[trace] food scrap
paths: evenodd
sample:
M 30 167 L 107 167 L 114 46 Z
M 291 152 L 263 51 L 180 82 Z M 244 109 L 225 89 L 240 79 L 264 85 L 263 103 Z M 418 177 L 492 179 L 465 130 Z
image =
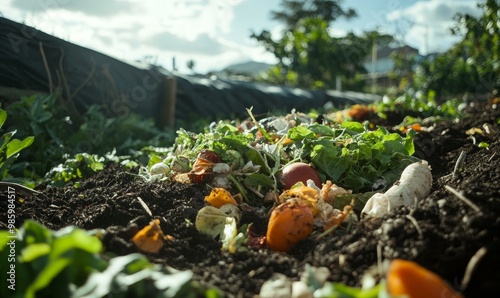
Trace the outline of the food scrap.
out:
M 218 208 L 222 207 L 223 205 L 228 204 L 237 205 L 237 202 L 229 191 L 223 188 L 213 188 L 208 196 L 205 197 L 205 201 L 211 206 Z
M 387 274 L 387 285 L 389 294 L 393 296 L 413 298 L 462 298 L 463 296 L 448 285 L 441 277 L 416 263 L 411 261 L 400 259 L 393 259 L 390 264 Z
M 266 238 L 267 244 L 270 249 L 275 251 L 288 252 L 298 242 L 308 237 L 313 232 L 314 217 L 311 208 L 302 202 L 292 199 L 276 207 L 272 212 L 269 222 Z
M 160 226 L 160 219 L 155 219 L 150 222 L 150 224 L 146 226 L 138 232 L 133 236 L 132 241 L 141 251 L 149 253 L 158 253 L 163 246 L 163 240 L 166 238 Z M 172 238 L 169 235 L 168 238 Z

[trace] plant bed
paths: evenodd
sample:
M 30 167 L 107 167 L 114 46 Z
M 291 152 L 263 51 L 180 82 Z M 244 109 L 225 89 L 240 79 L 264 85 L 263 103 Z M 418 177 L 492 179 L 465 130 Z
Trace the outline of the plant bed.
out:
M 198 211 L 206 205 L 205 198 L 211 191 L 204 183 L 180 183 L 172 181 L 148 182 L 138 176 L 138 169 L 126 170 L 117 165 L 109 166 L 94 176 L 79 181 L 77 186 L 71 183 L 61 188 L 42 186 L 36 190 L 40 193 L 19 192 L 15 211 L 17 228 L 30 218 L 53 230 L 74 226 L 87 230 L 102 229 L 103 254 L 122 256 L 142 251 L 130 240 L 155 217 L 167 238 L 158 253 L 145 253 L 150 262 L 192 272 L 194 281 L 206 289 L 215 287 L 224 297 L 254 297 L 259 294 L 262 285 L 279 272 L 294 281 L 311 266 L 329 268 L 328 281 L 355 287 L 361 287 L 363 275 L 370 271 L 377 282 L 384 278 L 379 269 L 385 260 L 399 258 L 413 261 L 436 273 L 466 297 L 485 297 L 500 290 L 499 281 L 500 218 L 500 109 L 495 105 L 477 103 L 467 109 L 465 116 L 458 121 L 437 122 L 430 131 L 415 135 L 415 156 L 428 162 L 432 169 L 433 182 L 430 194 L 414 206 L 397 208 L 381 218 L 364 217 L 348 229 L 339 229 L 321 237 L 311 237 L 299 242 L 287 253 L 272 251 L 264 246 L 247 246 L 232 252 L 221 249 L 221 242 L 198 231 L 195 224 Z M 239 226 L 252 223 L 252 232 L 257 235 L 265 235 L 269 218 L 269 208 L 263 205 L 258 208 L 243 208 Z M 0 201 L 0 222 L 2 230 L 7 227 L 8 207 L 5 199 Z M 463 152 L 466 157 L 460 165 L 457 161 Z M 485 123 L 491 129 L 489 133 L 484 132 Z

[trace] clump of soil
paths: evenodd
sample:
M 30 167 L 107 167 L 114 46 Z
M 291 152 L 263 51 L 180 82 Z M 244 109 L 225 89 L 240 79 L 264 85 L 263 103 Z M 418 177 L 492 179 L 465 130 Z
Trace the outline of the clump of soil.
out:
M 194 271 L 194 278 L 206 287 L 217 287 L 228 297 L 253 297 L 258 294 L 261 285 L 275 273 L 281 273 L 293 279 L 297 278 L 307 264 L 328 267 L 332 274 L 328 280 L 358 287 L 364 273 L 381 261 L 396 258 L 412 260 L 437 273 L 467 297 L 484 297 L 500 291 L 500 254 L 500 128 L 498 122 L 500 118 L 500 108 L 494 105 L 476 104 L 467 109 L 467 115 L 460 121 L 437 122 L 431 131 L 418 134 L 415 139 L 416 156 L 428 161 L 432 168 L 434 182 L 431 194 L 413 208 L 401 208 L 381 219 L 363 219 L 349 232 L 337 232 L 317 240 L 310 239 L 299 244 L 288 254 L 279 253 L 263 248 L 234 253 L 222 252 L 220 243 L 197 232 L 193 224 L 198 210 L 204 206 L 204 198 L 210 191 L 202 184 L 185 185 L 172 182 L 147 183 L 136 176 L 136 171 L 128 171 L 112 165 L 95 176 L 81 181 L 78 187 L 50 188 L 40 189 L 41 193 L 25 197 L 24 204 L 17 206 L 16 215 L 20 225 L 25 219 L 33 219 L 55 230 L 71 225 L 87 229 L 101 228 L 107 231 L 103 240 L 106 252 L 122 255 L 138 251 L 130 240 L 138 229 L 148 224 L 151 218 L 141 205 L 138 198 L 145 202 L 155 218 L 159 218 L 164 232 L 173 237 L 174 241 L 166 241 L 159 254 L 148 256 L 152 262 L 168 265 L 178 269 L 188 269 Z M 254 224 L 255 231 L 264 232 L 268 219 L 264 212 L 246 211 L 241 221 Z M 464 281 L 467 264 L 480 249 L 486 252 L 469 271 Z M 0 227 L 6 228 L 6 200 L 0 200 Z M 469 135 L 465 132 L 473 127 L 484 129 L 484 124 L 489 125 L 490 133 Z M 466 154 L 465 162 L 452 176 L 457 160 L 462 152 Z M 468 203 L 449 191 L 445 186 L 455 189 L 473 204 Z M 479 148 L 478 144 L 483 141 L 489 144 L 488 148 Z

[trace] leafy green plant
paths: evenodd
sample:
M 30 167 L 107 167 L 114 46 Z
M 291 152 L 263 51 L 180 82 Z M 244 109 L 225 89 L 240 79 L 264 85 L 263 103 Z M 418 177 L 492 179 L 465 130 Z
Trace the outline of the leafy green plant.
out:
M 9 284 L 15 286 L 15 291 L 7 287 L 0 289 L 3 297 L 33 297 L 38 296 L 69 297 L 73 286 L 80 286 L 85 282 L 88 275 L 94 270 L 102 270 L 106 268 L 106 262 L 97 255 L 103 249 L 100 241 L 83 230 L 71 227 L 66 228 L 54 233 L 42 225 L 28 219 L 15 235 L 16 239 L 12 239 L 11 231 L 0 231 L 0 255 L 3 260 L 9 260 L 11 273 L 8 278 L 14 279 Z M 7 280 L 4 275 L 7 270 L 2 270 L 2 279 Z
M 290 129 L 288 133 L 288 138 L 295 141 L 296 151 L 300 159 L 311 161 L 320 171 L 324 175 L 335 183 L 352 190 L 355 192 L 371 190 L 374 181 L 381 178 L 389 185 L 395 182 L 405 167 L 418 159 L 410 156 L 414 153 L 413 139 L 415 132 L 410 130 L 405 137 L 395 133 L 389 133 L 385 128 L 379 127 L 375 132 L 358 122 L 343 122 L 340 127 L 330 127 L 319 124 L 312 124 L 307 127 L 301 126 Z
M 12 174 L 18 177 L 26 177 L 30 179 L 39 181 L 53 166 L 64 162 L 67 156 L 73 156 L 84 153 L 102 156 L 116 149 L 116 155 L 132 155 L 138 152 L 142 147 L 151 146 L 165 146 L 173 143 L 174 133 L 170 130 L 161 130 L 156 127 L 151 119 L 143 119 L 133 113 L 125 117 L 112 117 L 103 106 L 91 106 L 84 114 L 75 116 L 70 108 L 59 102 L 60 92 L 49 95 L 41 94 L 21 98 L 8 106 L 9 119 L 5 124 L 9 130 L 17 129 L 18 135 L 22 137 L 34 136 L 36 140 L 11 167 Z
M 499 14 L 500 4 L 494 0 L 486 0 L 478 2 L 478 7 L 484 12 L 478 17 L 467 14 L 459 14 L 454 17 L 455 24 L 451 29 L 452 34 L 462 39 L 445 53 L 440 54 L 434 59 L 429 60 L 422 64 L 420 70 L 416 75 L 417 88 L 424 90 L 436 90 L 438 97 L 467 93 L 478 94 L 484 94 L 500 88 L 500 37 Z
M 28 147 L 32 144 L 34 140 L 34 136 L 29 136 L 22 140 L 12 139 L 13 135 L 17 132 L 14 129 L 13 131 L 7 132 L 2 135 L 0 139 L 0 179 L 3 180 L 7 177 L 10 167 L 18 156 L 20 151 Z M 0 109 L 0 132 L 2 132 L 2 127 L 5 122 L 7 118 L 7 113 L 4 109 Z
M 48 180 L 51 185 L 58 186 L 62 186 L 71 181 L 77 180 L 82 178 L 91 176 L 96 173 L 104 169 L 105 166 L 109 164 L 120 164 L 122 167 L 130 169 L 139 165 L 136 161 L 130 160 L 128 156 L 116 156 L 116 150 L 103 156 L 101 156 L 96 154 L 80 153 L 71 158 L 67 157 L 64 162 L 53 168 L 47 173 L 45 178 Z
M 426 93 L 420 92 L 406 92 L 402 95 L 396 98 L 387 98 L 382 101 L 374 103 L 373 106 L 380 117 L 386 120 L 389 112 L 396 112 L 402 115 L 424 118 L 433 116 L 448 119 L 460 117 L 462 113 L 460 109 L 460 105 L 461 101 L 457 99 L 451 99 L 441 103 L 438 103 L 436 99 L 436 92 L 431 90 Z
M 132 254 L 113 258 L 109 262 L 108 267 L 103 271 L 94 271 L 89 277 L 86 283 L 73 293 L 73 297 L 104 297 L 110 295 L 114 297 L 178 297 L 195 298 L 201 296 L 202 291 L 196 287 L 192 280 L 193 275 L 191 271 L 177 271 L 173 269 L 155 264 L 150 263 L 146 257 L 140 254 Z
M 364 289 L 352 287 L 339 283 L 326 283 L 323 287 L 315 291 L 314 294 L 316 297 L 335 298 L 383 298 L 381 297 L 389 298 L 389 296 L 386 292 L 384 288 L 384 283 L 379 284 L 373 288 L 369 289 Z
M 218 292 L 211 290 L 206 292 L 196 283 L 192 281 L 192 273 L 188 271 L 180 271 L 150 263 L 144 255 L 134 254 L 109 259 L 101 254 L 103 247 L 97 235 L 102 232 L 98 231 L 90 232 L 70 226 L 58 231 L 53 231 L 35 221 L 27 220 L 17 232 L 0 230 L 0 257 L 9 264 L 0 273 L 2 280 L 7 280 L 8 284 L 0 289 L 0 296 L 5 297 L 102 297 L 110 296 L 117 297 L 202 297 L 206 295 L 212 297 L 218 297 Z

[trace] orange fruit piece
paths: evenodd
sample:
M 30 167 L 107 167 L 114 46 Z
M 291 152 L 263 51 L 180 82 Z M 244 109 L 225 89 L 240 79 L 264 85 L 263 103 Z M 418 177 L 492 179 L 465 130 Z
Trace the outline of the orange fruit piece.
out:
M 387 285 L 389 293 L 394 296 L 404 296 L 410 298 L 462 298 L 463 296 L 450 287 L 441 277 L 416 263 L 411 261 L 400 259 L 393 259 L 390 264 L 387 274 Z
M 292 199 L 279 205 L 272 211 L 267 230 L 266 237 L 267 246 L 272 250 L 276 251 L 287 252 L 296 244 L 300 241 L 306 239 L 312 233 L 314 220 L 312 210 L 304 203 Z

